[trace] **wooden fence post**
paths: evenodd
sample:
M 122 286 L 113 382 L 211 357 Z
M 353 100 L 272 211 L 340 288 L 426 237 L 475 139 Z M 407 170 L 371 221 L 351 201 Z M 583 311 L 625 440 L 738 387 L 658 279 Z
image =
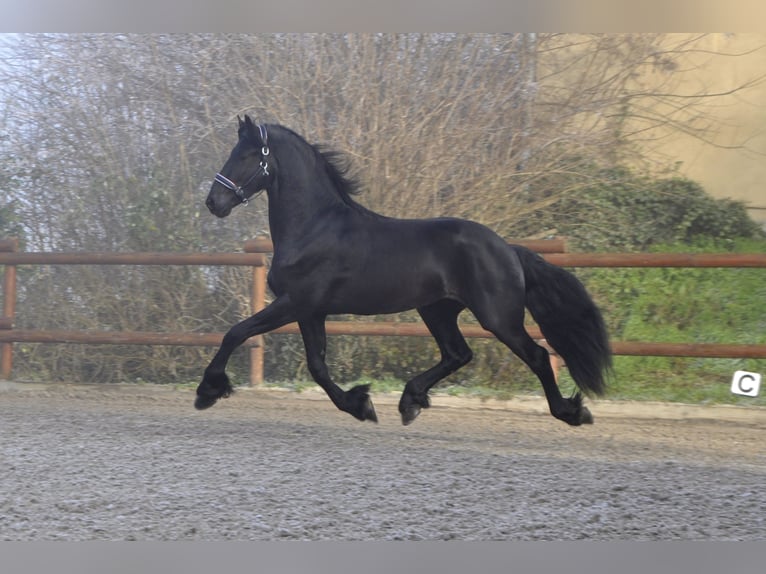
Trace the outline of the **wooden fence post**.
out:
M 4 269 L 3 286 L 3 298 L 2 317 L 0 317 L 0 328 L 7 329 L 12 329 L 14 324 L 16 301 L 16 265 L 6 264 Z M 13 357 L 13 342 L 5 342 L 0 345 L 0 380 L 9 380 L 11 376 Z M 14 252 L 18 250 L 18 240 L 14 238 L 0 241 L 0 251 L 5 252 Z
M 252 267 L 251 313 L 256 313 L 265 307 L 266 285 L 266 279 L 267 271 L 265 265 Z M 264 345 L 265 343 L 263 335 L 258 335 L 257 345 L 250 348 L 250 386 L 261 386 L 264 381 L 264 360 L 265 352 Z M 265 253 L 263 244 L 257 240 L 245 242 L 244 251 L 248 253 Z

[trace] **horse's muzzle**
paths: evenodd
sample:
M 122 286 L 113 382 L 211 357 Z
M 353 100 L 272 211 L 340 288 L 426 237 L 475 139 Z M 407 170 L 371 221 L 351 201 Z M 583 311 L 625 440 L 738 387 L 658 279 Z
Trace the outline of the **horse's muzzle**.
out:
M 219 207 L 213 198 L 209 196 L 206 200 L 205 204 L 211 213 L 217 217 L 222 218 L 226 217 L 230 214 L 232 209 L 230 206 L 224 207 Z

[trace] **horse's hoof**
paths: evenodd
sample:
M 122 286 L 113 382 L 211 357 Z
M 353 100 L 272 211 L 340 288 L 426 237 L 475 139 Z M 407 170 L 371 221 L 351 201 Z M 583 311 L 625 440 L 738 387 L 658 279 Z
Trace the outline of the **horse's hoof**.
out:
M 571 426 L 580 426 L 584 424 L 593 424 L 593 417 L 589 410 L 584 406 L 580 410 L 574 413 L 563 414 L 555 417 L 565 422 Z
M 354 417 L 361 421 L 369 421 L 377 423 L 378 421 L 377 415 L 371 399 L 368 397 L 364 402 L 359 410 L 350 412 Z
M 579 424 L 593 424 L 594 420 L 592 415 L 588 408 L 582 405 L 579 415 Z
M 370 385 L 359 385 L 351 389 L 347 392 L 347 396 L 350 408 L 348 410 L 356 419 L 363 421 L 367 420 L 378 423 L 377 414 L 368 393 Z
M 372 402 L 371 399 L 368 398 L 365 404 L 363 412 L 363 416 L 362 420 L 368 420 L 377 423 L 378 421 L 377 415 Z
M 204 381 L 197 387 L 197 394 L 194 405 L 197 410 L 204 410 L 213 406 L 219 399 L 228 397 L 235 392 L 226 375 L 223 375 L 223 379 L 221 383 L 216 386 L 212 386 L 208 382 Z
M 204 396 L 198 395 L 195 400 L 194 405 L 195 409 L 200 410 L 204 410 L 209 408 L 213 406 L 217 401 L 219 397 L 213 396 Z
M 406 426 L 412 423 L 419 415 L 421 411 L 421 406 L 414 404 L 404 410 L 401 414 L 402 424 Z
M 234 389 L 228 384 L 224 387 L 213 391 L 213 393 L 201 393 L 199 387 L 197 390 L 197 397 L 194 401 L 194 408 L 200 411 L 208 409 L 218 402 L 218 399 L 224 399 L 230 396 L 234 393 Z
M 582 404 L 583 400 L 582 394 L 578 392 L 574 394 L 571 398 L 565 399 L 566 403 L 566 408 L 557 411 L 551 410 L 552 415 L 572 426 L 579 426 L 585 424 L 593 424 L 593 417 L 588 408 Z
M 430 407 L 430 400 L 427 394 L 416 395 L 409 393 L 405 390 L 401 397 L 399 405 L 399 409 L 401 416 L 402 424 L 406 426 L 412 423 L 419 415 L 422 409 Z

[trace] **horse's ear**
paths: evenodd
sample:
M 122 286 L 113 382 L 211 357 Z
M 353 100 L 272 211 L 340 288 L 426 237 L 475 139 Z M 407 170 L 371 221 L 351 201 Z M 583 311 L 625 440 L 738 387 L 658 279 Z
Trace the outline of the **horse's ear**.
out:
M 238 133 L 240 138 L 246 138 L 256 143 L 260 141 L 259 131 L 248 114 L 244 115 L 244 121 L 238 117 L 239 125 Z
M 250 117 L 246 114 L 244 117 L 244 121 L 237 115 L 238 123 L 238 136 L 241 138 L 250 138 L 255 131 L 255 127 Z

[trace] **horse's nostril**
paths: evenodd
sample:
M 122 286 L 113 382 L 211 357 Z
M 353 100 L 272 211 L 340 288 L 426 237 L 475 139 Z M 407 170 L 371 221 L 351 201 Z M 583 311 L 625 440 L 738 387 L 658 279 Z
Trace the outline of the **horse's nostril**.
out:
M 208 197 L 205 202 L 205 203 L 208 208 L 208 209 L 212 209 L 214 206 L 214 202 L 212 198 L 210 197 Z

